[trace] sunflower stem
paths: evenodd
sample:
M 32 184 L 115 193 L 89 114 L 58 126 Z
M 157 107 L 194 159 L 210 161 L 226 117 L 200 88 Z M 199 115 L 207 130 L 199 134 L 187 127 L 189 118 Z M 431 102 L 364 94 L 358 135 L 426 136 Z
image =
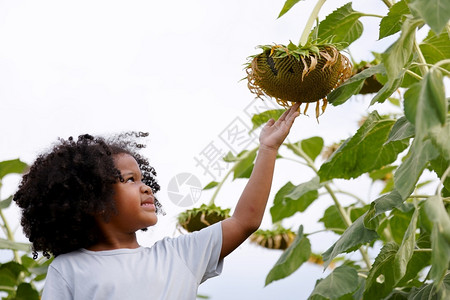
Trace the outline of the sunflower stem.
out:
M 6 217 L 3 213 L 2 209 L 0 209 L 0 218 L 2 219 L 3 223 L 3 228 L 4 226 L 6 236 L 9 241 L 14 242 L 15 242 L 13 231 L 11 229 L 7 221 Z M 17 263 L 21 264 L 21 259 L 19 255 L 17 250 L 12 250 L 13 252 L 14 259 Z
M 389 9 L 391 7 L 393 6 L 393 3 L 389 0 L 382 0 L 386 5 Z
M 321 8 L 326 1 L 327 0 L 318 0 L 318 1 L 311 14 L 308 19 L 300 39 L 299 44 L 300 47 L 306 45 L 309 36 L 313 25 L 318 15 Z
M 417 42 L 418 41 L 414 41 L 413 47 L 418 56 L 418 61 L 422 64 L 419 64 L 419 67 L 421 71 L 423 77 L 428 71 L 427 63 Z

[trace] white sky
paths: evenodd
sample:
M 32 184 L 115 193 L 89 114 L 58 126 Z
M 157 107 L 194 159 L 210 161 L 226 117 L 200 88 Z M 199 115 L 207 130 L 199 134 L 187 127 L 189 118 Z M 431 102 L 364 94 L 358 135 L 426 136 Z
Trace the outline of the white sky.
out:
M 222 150 L 229 151 L 218 138 L 237 117 L 250 127 L 250 120 L 244 112 L 260 104 L 247 89 L 243 67 L 247 57 L 257 53 L 256 46 L 262 44 L 298 42 L 305 23 L 315 1 L 301 2 L 282 18 L 276 20 L 285 0 L 209 1 L 98 1 L 0 0 L 0 161 L 19 157 L 30 164 L 36 155 L 60 137 L 76 136 L 83 133 L 100 134 L 129 130 L 150 131 L 149 145 L 146 153 L 157 170 L 162 188 L 159 197 L 168 213 L 154 229 L 139 237 L 146 246 L 163 236 L 176 234 L 174 219 L 183 209 L 169 203 L 166 188 L 171 178 L 181 172 L 193 173 L 206 185 L 211 179 L 194 161 L 210 142 L 221 145 Z M 265 276 L 282 253 L 263 249 L 246 243 L 227 258 L 223 274 L 201 286 L 199 291 L 215 299 L 305 299 L 313 288 L 315 281 L 323 275 L 321 268 L 307 265 L 287 279 L 263 288 Z M 361 97 L 336 108 L 330 106 L 317 125 L 312 107 L 309 113 L 311 117 L 299 116 L 289 137 L 292 142 L 318 135 L 323 136 L 327 144 L 349 137 L 357 129 L 357 122 L 368 110 L 368 101 Z M 370 50 L 383 51 L 388 44 L 377 42 L 379 19 L 363 18 L 367 30 L 351 49 L 354 58 L 371 60 Z M 305 168 L 294 169 L 292 163 L 278 162 L 272 194 L 289 179 L 296 185 L 311 179 L 312 173 Z M 303 224 L 307 233 L 322 228 L 316 222 L 324 208 L 332 204 L 326 199 L 288 221 L 287 226 Z M 233 208 L 246 181 L 238 180 L 227 183 L 215 204 Z M 362 12 L 383 14 L 387 11 L 382 1 L 355 1 L 353 8 Z M 314 251 L 320 253 L 330 246 L 335 235 L 319 235 L 311 236 Z M 18 175 L 5 178 L 2 199 L 13 193 L 19 180 Z M 323 7 L 320 19 L 348 1 L 330 0 Z M 18 224 L 17 209 L 13 207 L 6 212 L 14 226 Z M 204 191 L 198 204 L 208 202 L 212 194 Z M 270 214 L 263 221 L 263 228 L 270 228 Z M 20 228 L 16 231 L 18 240 L 24 240 Z M 5 251 L 0 251 L 0 256 L 6 257 Z

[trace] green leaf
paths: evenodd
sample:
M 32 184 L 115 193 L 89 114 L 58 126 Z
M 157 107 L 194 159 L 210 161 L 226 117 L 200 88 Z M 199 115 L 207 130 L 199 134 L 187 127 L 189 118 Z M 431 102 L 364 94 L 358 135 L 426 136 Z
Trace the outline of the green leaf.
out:
M 31 284 L 27 283 L 21 283 L 18 287 L 16 293 L 16 297 L 13 299 L 18 300 L 38 300 L 40 299 L 38 291 L 33 288 Z
M 249 178 L 253 169 L 253 161 L 255 160 L 257 149 L 253 149 L 255 150 L 247 151 L 243 151 L 239 158 L 239 160 L 235 163 L 233 180 L 237 178 Z
M 435 282 L 440 283 L 445 275 L 450 261 L 450 218 L 445 208 L 441 198 L 438 196 L 434 196 L 429 198 L 425 201 L 424 208 L 428 221 L 432 224 L 431 233 L 432 255 L 431 259 L 432 261 L 432 267 L 430 271 L 430 278 L 434 280 Z
M 434 64 L 442 60 L 450 58 L 450 39 L 448 33 L 444 31 L 441 34 L 437 35 L 432 31 L 430 30 L 427 37 L 421 42 L 419 46 L 424 57 L 427 63 Z M 450 65 L 447 64 L 440 67 L 447 69 L 446 70 L 450 71 Z
M 350 44 L 360 37 L 363 31 L 363 25 L 358 19 L 365 14 L 352 10 L 352 3 L 350 2 L 339 8 L 331 13 L 325 19 L 319 23 L 318 38 L 321 40 L 328 40 L 332 38 L 333 43 L 345 42 L 348 46 Z M 339 24 L 339 26 L 335 25 Z
M 421 17 L 429 26 L 433 31 L 437 34 L 441 33 L 447 23 L 450 19 L 450 6 L 447 1 L 439 0 L 410 0 L 409 6 L 413 13 Z
M 1 281 L 0 287 L 0 291 L 7 291 L 9 290 L 1 287 L 15 287 L 16 285 L 17 277 L 12 271 L 7 268 L 2 268 L 4 267 L 0 265 L 0 283 Z
M 443 126 L 434 126 L 434 127 L 430 129 L 430 134 L 431 140 L 434 146 L 438 149 L 441 154 L 446 160 L 450 160 L 450 114 L 447 118 L 447 123 Z
M 365 218 L 366 227 L 369 222 L 370 222 L 375 218 L 381 214 L 387 211 L 391 210 L 401 204 L 404 200 L 398 192 L 398 191 L 394 190 L 388 194 L 382 196 L 375 200 L 371 203 L 371 207 L 366 216 Z
M 250 132 L 250 133 L 261 126 L 265 124 L 271 119 L 278 120 L 280 117 L 285 111 L 285 109 L 276 109 L 272 110 L 268 110 L 258 114 L 253 115 L 251 120 L 253 125 L 253 127 Z
M 397 77 L 392 80 L 388 80 L 378 92 L 371 101 L 370 105 L 377 103 L 377 102 L 382 103 L 392 95 L 400 86 L 403 80 L 404 74 L 405 74 L 405 70 L 401 70 Z
M 450 160 L 448 160 L 444 159 L 442 155 L 440 155 L 435 159 L 430 161 L 430 165 L 432 170 L 437 174 L 439 178 L 442 178 L 442 176 L 445 171 L 450 164 Z M 450 197 L 450 176 L 448 176 L 444 182 L 443 195 L 445 197 Z
M 320 137 L 311 137 L 300 142 L 302 150 L 309 156 L 313 162 L 321 152 L 323 147 L 324 143 L 323 139 Z
M 286 1 L 280 13 L 279 14 L 278 18 L 279 18 L 285 14 L 287 12 L 296 4 L 301 0 L 286 0 Z
M 415 209 L 412 217 L 404 236 L 401 244 L 395 256 L 394 261 L 394 284 L 398 283 L 404 276 L 406 274 L 407 266 L 413 255 L 415 246 L 415 237 L 417 225 L 418 213 L 418 209 Z
M 406 272 L 404 276 L 401 280 L 396 286 L 405 286 L 411 280 L 420 276 L 419 272 L 430 265 L 431 252 L 420 252 L 416 251 L 418 252 L 414 252 L 410 261 L 407 266 Z M 427 249 L 431 248 L 431 246 L 428 235 L 422 233 L 417 240 L 417 248 Z
M 416 132 L 416 137 L 426 137 L 430 129 L 436 126 L 441 126 L 445 123 L 447 112 L 447 105 L 445 97 L 445 90 L 441 72 L 432 67 L 429 72 L 425 76 L 421 82 L 421 88 L 418 101 L 415 120 Z
M 431 299 L 433 300 L 448 299 L 450 295 L 450 273 L 444 277 L 442 288 L 436 292 L 435 286 L 432 284 L 426 284 L 417 289 L 414 286 L 409 294 L 408 300 L 427 300 Z
M 406 139 L 408 139 L 414 137 L 415 132 L 415 128 L 413 124 L 412 124 L 403 116 L 396 121 L 389 134 L 388 138 L 386 142 L 387 143 L 394 141 L 400 141 Z
M 224 161 L 230 163 L 230 162 L 234 162 L 239 160 L 239 158 L 233 155 L 231 151 L 229 151 L 223 158 Z
M 368 117 L 364 124 L 358 130 L 354 136 L 343 143 L 330 159 L 321 166 L 318 172 L 322 182 L 335 178 L 342 178 L 346 179 L 355 178 L 364 173 L 374 170 L 391 163 L 396 160 L 398 154 L 402 152 L 408 145 L 408 141 L 394 141 L 389 143 L 385 143 L 390 132 L 395 122 L 394 120 L 382 119 L 375 110 Z
M 303 226 L 300 226 L 296 237 L 292 244 L 285 250 L 278 260 L 274 266 L 267 275 L 265 283 L 266 286 L 272 282 L 286 277 L 293 273 L 295 271 L 305 262 L 309 259 L 311 252 L 311 247 L 309 239 L 303 235 Z
M 357 271 L 352 267 L 344 265 L 338 267 L 324 279 L 318 282 L 315 287 L 310 296 L 319 295 L 328 299 L 337 299 L 344 295 L 349 294 L 357 290 L 359 284 Z
M 366 243 L 370 242 L 378 237 L 376 231 L 368 229 L 364 226 L 364 220 L 365 214 L 364 214 L 354 222 L 330 248 L 326 252 L 322 254 L 324 261 L 324 268 L 326 268 L 329 264 L 338 254 L 346 252 L 347 253 L 351 252 L 357 249 L 362 245 Z
M 0 264 L 0 275 L 4 275 L 4 276 L 9 278 L 9 280 L 7 281 L 13 280 L 15 284 L 19 278 L 19 277 L 23 271 L 27 274 L 29 274 L 29 273 L 26 268 L 22 265 L 14 261 L 10 261 L 3 264 Z
M 394 175 L 394 184 L 395 188 L 398 192 L 403 200 L 410 196 L 413 191 L 418 180 L 428 162 L 438 157 L 439 153 L 437 149 L 432 144 L 430 140 L 419 142 L 416 138 L 413 142 L 406 159 L 402 163 L 398 168 Z
M 212 188 L 216 187 L 219 183 L 215 181 L 212 181 L 206 185 L 203 189 L 204 190 L 212 189 Z
M 419 96 L 421 92 L 422 87 L 420 83 L 416 83 L 412 85 L 411 85 L 404 95 L 404 110 L 406 119 L 412 124 L 414 125 L 416 124 L 416 120 L 417 108 L 419 100 Z
M 381 19 L 380 26 L 379 35 L 379 39 L 389 36 L 401 30 L 401 28 L 403 21 L 403 16 L 409 13 L 409 8 L 403 0 L 394 4 L 389 10 L 388 15 Z
M 296 186 L 290 182 L 287 182 L 285 185 L 278 190 L 274 198 L 273 205 L 270 210 L 272 218 L 272 222 L 274 223 L 278 221 L 283 219 L 283 215 L 281 212 L 286 204 L 286 200 L 285 196 L 291 192 L 291 190 Z
M 273 205 L 270 210 L 273 222 L 277 222 L 285 218 L 289 217 L 293 215 L 297 212 L 301 212 L 305 211 L 312 202 L 318 198 L 318 190 L 320 186 L 318 177 L 315 177 L 308 182 L 304 183 L 297 186 L 291 185 L 293 184 L 289 182 L 278 191 L 275 197 Z
M 26 251 L 26 252 L 30 251 L 31 247 L 30 246 L 32 245 L 25 243 L 13 242 L 7 239 L 0 238 L 0 249 L 6 249 L 22 251 Z
M 0 201 L 0 211 L 1 209 L 5 209 L 7 208 L 11 205 L 13 197 L 12 194 L 11 196 L 4 200 Z
M 382 73 L 386 72 L 383 64 L 379 64 L 368 68 L 354 75 L 337 88 L 327 95 L 327 100 L 335 106 L 345 103 L 351 96 L 358 93 L 364 85 L 364 81 L 368 78 L 376 74 Z
M 383 246 L 375 260 L 369 272 L 366 282 L 365 290 L 364 295 L 364 299 L 381 299 L 389 294 L 392 290 L 394 286 L 394 266 L 393 262 L 396 254 L 398 250 L 398 244 L 391 242 L 393 243 L 388 243 Z
M 408 227 L 410 224 L 412 216 L 415 210 L 405 211 L 395 208 L 390 213 L 388 222 L 391 233 L 393 239 L 397 244 L 401 245 L 402 242 Z
M 391 82 L 398 78 L 402 70 L 406 65 L 410 59 L 412 52 L 415 39 L 415 34 L 416 28 L 423 22 L 419 19 L 406 18 L 402 26 L 402 31 L 399 39 L 386 50 L 382 55 L 382 61 L 386 69 L 388 80 Z
M 17 174 L 21 174 L 26 170 L 27 166 L 27 164 L 23 162 L 18 159 L 14 159 L 14 160 L 1 161 L 0 164 L 0 181 L 8 174 L 16 173 Z
M 345 230 L 346 226 L 340 214 L 338 208 L 334 205 L 332 205 L 326 209 L 323 216 L 319 221 L 323 223 L 326 229 L 332 230 L 334 232 L 338 234 L 342 234 Z M 356 220 L 361 216 L 367 211 L 367 207 L 346 207 L 345 210 L 350 212 L 350 218 L 353 223 Z M 334 230 L 336 229 L 342 229 L 340 230 Z

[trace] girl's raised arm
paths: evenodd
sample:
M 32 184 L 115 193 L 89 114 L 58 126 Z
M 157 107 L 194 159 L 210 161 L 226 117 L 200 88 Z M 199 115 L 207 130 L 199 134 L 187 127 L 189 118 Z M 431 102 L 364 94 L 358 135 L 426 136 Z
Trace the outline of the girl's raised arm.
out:
M 222 222 L 222 247 L 220 257 L 221 259 L 230 253 L 249 237 L 260 226 L 264 213 L 271 187 L 276 157 L 280 146 L 286 138 L 295 119 L 299 114 L 298 109 L 300 104 L 296 103 L 290 109 L 286 110 L 283 114 L 277 121 L 269 120 L 262 130 L 259 137 L 260 145 L 253 170 L 249 180 L 238 202 L 235 210 L 232 216 Z

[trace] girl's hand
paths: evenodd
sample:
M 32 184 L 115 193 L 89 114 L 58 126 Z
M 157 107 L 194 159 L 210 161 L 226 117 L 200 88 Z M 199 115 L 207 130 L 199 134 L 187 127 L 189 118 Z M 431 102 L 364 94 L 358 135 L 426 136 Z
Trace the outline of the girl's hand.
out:
M 287 136 L 293 123 L 295 119 L 299 114 L 298 110 L 300 105 L 301 104 L 297 102 L 282 114 L 282 116 L 276 121 L 270 119 L 263 128 L 260 134 L 259 138 L 260 144 L 260 148 L 271 149 L 277 151 Z

